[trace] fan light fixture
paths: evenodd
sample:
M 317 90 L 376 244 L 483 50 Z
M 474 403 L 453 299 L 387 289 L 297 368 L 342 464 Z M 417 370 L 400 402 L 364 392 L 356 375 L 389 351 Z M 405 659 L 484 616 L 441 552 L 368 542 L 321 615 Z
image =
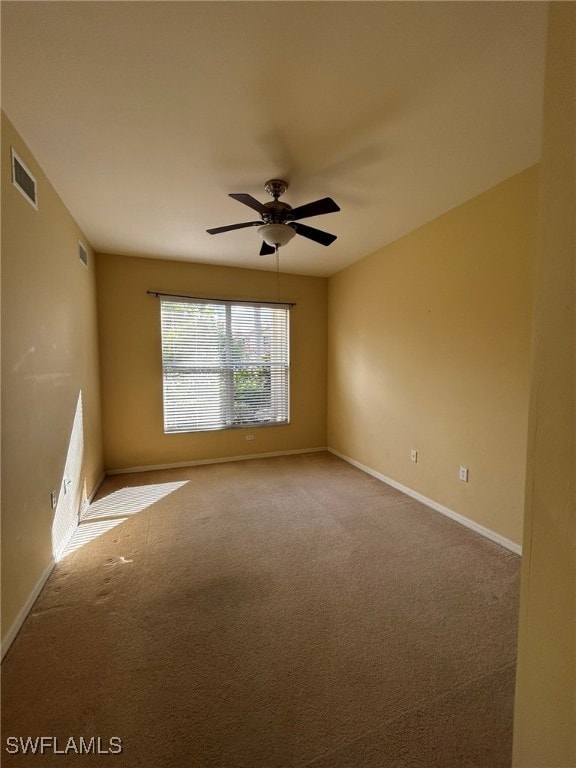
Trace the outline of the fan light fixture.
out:
M 271 246 L 284 246 L 294 237 L 296 233 L 294 229 L 286 224 L 276 223 L 270 223 L 258 228 L 258 232 L 264 241 Z

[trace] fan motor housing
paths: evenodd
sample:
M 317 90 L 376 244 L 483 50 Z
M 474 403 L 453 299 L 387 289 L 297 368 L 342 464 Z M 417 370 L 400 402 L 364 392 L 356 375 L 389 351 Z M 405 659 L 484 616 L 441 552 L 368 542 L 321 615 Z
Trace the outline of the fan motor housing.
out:
M 262 219 L 267 223 L 282 223 L 291 220 L 290 211 L 291 213 L 292 207 L 288 204 L 276 200 L 264 204 L 270 213 L 262 214 Z

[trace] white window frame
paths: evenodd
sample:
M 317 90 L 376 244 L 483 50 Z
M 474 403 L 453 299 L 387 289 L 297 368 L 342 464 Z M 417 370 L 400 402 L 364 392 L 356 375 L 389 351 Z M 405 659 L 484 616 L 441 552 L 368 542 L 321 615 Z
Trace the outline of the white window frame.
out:
M 290 419 L 290 304 L 204 299 L 156 294 L 160 297 L 161 320 L 164 432 L 168 434 L 287 425 Z M 256 389 L 248 395 L 248 404 L 240 383 L 246 376 Z M 252 351 L 248 355 L 241 343 L 245 335 L 244 341 Z M 265 326 L 258 328 L 263 315 Z M 211 309 L 215 317 L 208 321 Z M 254 346 L 260 356 L 255 359 Z

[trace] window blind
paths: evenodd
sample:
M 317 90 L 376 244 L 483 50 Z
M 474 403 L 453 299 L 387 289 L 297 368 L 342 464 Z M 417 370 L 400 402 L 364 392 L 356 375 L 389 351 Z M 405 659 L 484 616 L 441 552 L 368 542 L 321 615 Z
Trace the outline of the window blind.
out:
M 162 341 L 164 428 L 166 433 L 214 430 L 238 427 L 289 423 L 289 305 L 270 305 L 208 300 L 176 300 L 161 298 L 161 327 Z

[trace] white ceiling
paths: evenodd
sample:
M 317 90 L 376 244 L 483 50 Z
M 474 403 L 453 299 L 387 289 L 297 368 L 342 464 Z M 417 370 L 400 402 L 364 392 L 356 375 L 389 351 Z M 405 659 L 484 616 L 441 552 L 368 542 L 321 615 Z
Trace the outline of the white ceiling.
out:
M 294 206 L 331 195 L 342 211 L 302 222 L 339 236 L 328 248 L 298 236 L 281 251 L 281 269 L 290 272 L 328 276 L 539 160 L 547 4 L 536 2 L 239 2 L 71 2 L 2 2 L 2 107 L 18 129 L 93 246 L 98 251 L 268 269 L 275 268 L 274 256 L 259 257 L 260 238 L 253 227 L 210 237 L 205 229 L 255 219 L 254 211 L 227 197 L 228 192 L 246 192 L 266 203 L 265 181 L 276 176 L 291 183 L 283 200 Z

